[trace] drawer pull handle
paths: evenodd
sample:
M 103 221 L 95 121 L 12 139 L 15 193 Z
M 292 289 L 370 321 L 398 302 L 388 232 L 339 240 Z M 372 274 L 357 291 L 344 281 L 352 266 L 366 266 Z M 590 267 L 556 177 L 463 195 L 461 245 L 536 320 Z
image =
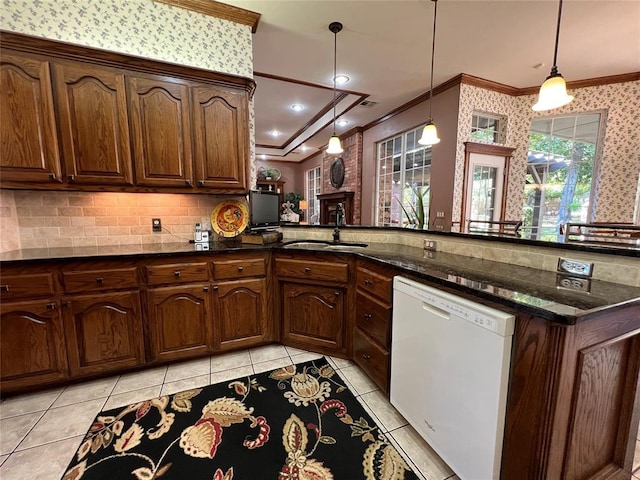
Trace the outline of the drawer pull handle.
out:
M 339 291 L 335 291 L 334 294 L 336 297 L 339 296 L 340 296 L 340 292 Z
M 102 285 L 104 283 L 104 279 L 103 277 L 100 277 L 96 278 L 97 285 L 98 284 Z
M 179 270 L 175 270 L 177 271 L 174 271 L 174 275 L 175 277 L 179 277 L 181 276 L 181 272 Z
M 55 303 L 51 302 L 46 304 L 46 308 L 49 310 L 55 310 Z
M 368 354 L 362 354 L 362 358 L 367 361 L 371 359 L 371 356 Z
M 239 266 L 238 269 L 239 272 L 241 272 L 245 269 L 244 268 L 243 266 Z
M 311 269 L 309 267 L 305 267 L 304 270 L 305 273 L 307 273 L 311 272 Z
M 364 282 L 364 283 L 366 286 L 370 286 L 374 283 L 371 280 L 367 279 Z
M 4 292 L 8 292 L 9 290 L 9 285 L 1 285 L 0 287 L 0 291 Z

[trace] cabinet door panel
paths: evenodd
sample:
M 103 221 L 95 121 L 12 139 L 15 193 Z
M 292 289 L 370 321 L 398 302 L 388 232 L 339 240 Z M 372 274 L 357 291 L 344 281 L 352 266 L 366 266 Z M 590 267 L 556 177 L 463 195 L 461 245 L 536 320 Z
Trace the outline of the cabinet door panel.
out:
M 215 292 L 214 298 L 215 306 L 215 325 L 216 347 L 221 349 L 244 347 L 265 341 L 267 333 L 268 311 L 266 288 L 266 279 L 255 279 L 253 280 L 243 280 L 220 283 L 214 288 Z
M 63 302 L 65 325 L 65 330 L 69 352 L 69 363 L 71 374 L 76 375 L 108 371 L 138 365 L 144 363 L 144 347 L 140 309 L 140 293 L 137 291 L 72 297 Z
M 190 187 L 192 183 L 192 156 L 189 94 L 187 85 L 146 78 L 130 77 L 129 82 L 131 109 L 130 109 L 135 162 L 136 184 L 148 186 Z
M 344 306 L 344 293 L 343 289 L 310 285 L 303 285 L 284 282 L 283 287 L 283 339 L 338 350 L 342 350 L 344 343 L 344 322 L 343 318 Z
M 21 55 L 3 52 L 0 71 L 0 136 L 1 143 L 0 168 L 2 181 L 35 182 L 55 183 L 61 181 L 60 156 L 56 130 L 50 68 L 49 62 Z
M 64 152 L 67 180 L 71 182 L 117 185 L 131 185 L 133 181 L 127 108 L 124 75 L 117 70 L 96 67 L 87 65 L 58 64 L 53 67 L 61 122 L 60 126 Z
M 190 357 L 200 354 L 211 353 L 213 349 L 213 339 L 212 324 L 209 312 L 212 311 L 208 285 L 193 285 L 152 289 L 148 290 L 149 304 L 149 330 L 151 337 L 151 346 L 152 360 L 169 360 Z
M 32 302 L 1 303 L 0 308 L 0 375 L 3 393 L 21 387 L 34 386 L 68 377 L 67 357 L 58 303 L 46 300 Z
M 248 100 L 245 91 L 235 91 L 226 88 L 202 85 L 193 88 L 195 157 L 196 161 L 198 186 L 233 191 L 241 191 L 247 188 L 246 166 L 248 161 L 248 148 L 249 142 L 247 126 L 248 120 Z

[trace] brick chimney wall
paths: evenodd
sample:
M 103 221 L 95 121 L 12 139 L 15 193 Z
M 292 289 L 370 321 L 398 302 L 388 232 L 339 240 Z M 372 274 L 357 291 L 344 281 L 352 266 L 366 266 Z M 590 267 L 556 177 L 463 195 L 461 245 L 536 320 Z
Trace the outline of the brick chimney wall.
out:
M 360 130 L 341 141 L 344 151 L 341 155 L 345 165 L 345 175 L 343 185 L 337 189 L 331 185 L 330 178 L 331 165 L 336 157 L 335 155 L 325 155 L 323 159 L 323 169 L 324 175 L 322 193 L 325 194 L 343 191 L 344 192 L 348 191 L 355 192 L 354 199 L 352 224 L 359 225 L 361 221 L 361 206 L 362 200 L 361 196 L 363 141 L 363 134 Z

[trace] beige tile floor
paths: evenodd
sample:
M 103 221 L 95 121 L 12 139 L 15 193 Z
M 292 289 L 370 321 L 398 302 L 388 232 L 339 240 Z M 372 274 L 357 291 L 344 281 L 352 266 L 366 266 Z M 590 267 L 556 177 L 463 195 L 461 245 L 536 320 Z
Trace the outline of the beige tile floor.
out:
M 322 355 L 279 345 L 273 345 L 149 369 L 143 371 L 86 382 L 64 388 L 58 388 L 37 393 L 9 398 L 0 402 L 0 479 L 5 480 L 59 480 L 95 416 L 101 411 L 166 394 L 219 382 L 317 358 Z M 422 480 L 460 480 L 453 472 L 407 423 L 363 372 L 353 362 L 330 357 L 329 360 L 346 382 L 352 392 Z

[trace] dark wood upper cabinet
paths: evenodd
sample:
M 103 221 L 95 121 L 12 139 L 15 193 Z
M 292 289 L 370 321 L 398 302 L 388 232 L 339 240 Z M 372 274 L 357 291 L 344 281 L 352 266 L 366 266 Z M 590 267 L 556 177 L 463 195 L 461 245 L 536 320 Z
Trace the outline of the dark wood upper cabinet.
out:
M 2 52 L 0 80 L 0 136 L 1 143 L 0 170 L 2 181 L 55 183 L 61 181 L 60 155 L 57 137 L 49 62 L 20 52 L 5 51 Z
M 248 140 L 248 95 L 244 91 L 209 85 L 198 85 L 193 87 L 194 154 L 195 158 L 197 186 L 233 192 L 243 191 L 247 188 Z
M 116 185 L 132 185 L 133 181 L 131 151 L 124 75 L 120 70 L 104 68 L 83 64 L 54 64 L 54 82 L 60 119 L 60 132 L 63 146 L 66 180 L 71 183 L 82 183 Z
M 136 184 L 145 186 L 192 187 L 192 152 L 189 95 L 189 86 L 185 83 L 164 81 L 159 79 L 131 76 L 128 80 L 130 99 L 130 110 L 135 162 Z

